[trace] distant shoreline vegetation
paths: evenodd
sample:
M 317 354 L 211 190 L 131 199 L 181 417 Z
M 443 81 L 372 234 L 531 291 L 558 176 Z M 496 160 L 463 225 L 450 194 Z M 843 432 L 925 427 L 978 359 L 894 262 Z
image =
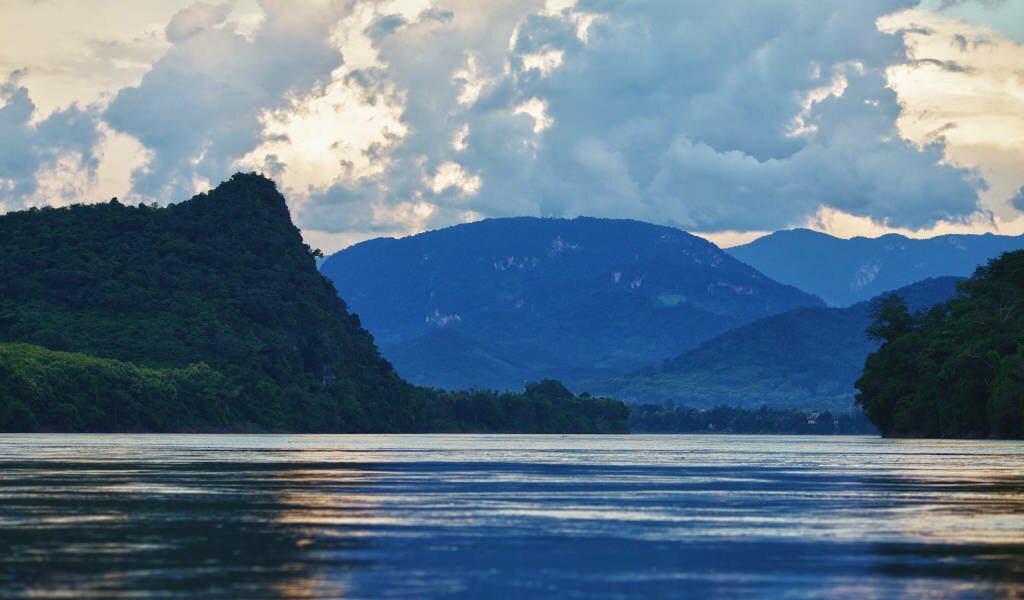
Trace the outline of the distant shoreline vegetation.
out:
M 901 296 L 894 294 L 879 298 L 872 308 L 873 323 L 867 332 L 882 343 L 881 347 L 868 357 L 862 376 L 857 382 L 857 402 L 883 435 L 893 437 L 973 437 L 1024 438 L 1024 251 L 1009 252 L 979 268 L 971 278 L 958 286 L 962 295 L 946 303 L 912 314 Z
M 863 414 L 855 409 L 849 414 L 834 414 L 828 411 L 822 412 L 772 408 L 765 406 L 750 408 L 719 406 L 709 409 L 701 409 L 681 406 L 650 404 L 632 405 L 630 417 L 630 429 L 632 433 L 702 433 L 827 435 L 834 434 L 850 435 L 855 434 L 871 435 L 879 433 Z

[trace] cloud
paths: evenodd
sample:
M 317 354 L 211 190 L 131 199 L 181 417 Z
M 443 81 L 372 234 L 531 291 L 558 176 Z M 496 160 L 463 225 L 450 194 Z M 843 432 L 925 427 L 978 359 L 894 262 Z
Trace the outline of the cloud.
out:
M 192 36 L 214 28 L 224 23 L 230 11 L 229 5 L 225 4 L 212 5 L 203 2 L 199 2 L 176 13 L 171 19 L 165 30 L 167 40 L 173 44 Z
M 651 0 L 481 3 L 468 0 L 379 0 L 374 2 L 265 0 L 243 20 L 236 5 L 196 2 L 162 21 L 165 51 L 140 80 L 119 90 L 107 107 L 56 115 L 48 126 L 27 124 L 24 103 L 12 91 L 8 119 L 40 139 L 82 136 L 95 112 L 124 140 L 136 138 L 147 154 L 132 176 L 133 193 L 162 202 L 181 199 L 240 168 L 262 170 L 278 178 L 290 200 L 296 222 L 318 239 L 352 241 L 374 235 L 408 233 L 486 216 L 522 215 L 632 217 L 700 231 L 760 231 L 817 221 L 911 230 L 997 223 L 1015 214 L 1008 199 L 1024 182 L 1020 162 L 1001 164 L 986 132 L 1012 121 L 1017 106 L 1008 84 L 996 95 L 994 83 L 1009 76 L 1019 48 L 993 34 L 935 14 L 910 10 L 917 0 L 873 0 L 836 4 L 757 0 L 686 4 Z M 36 161 L 19 169 L 38 173 L 40 160 L 0 152 L 0 164 Z M 964 102 L 941 91 L 970 90 Z
M 1010 200 L 1010 204 L 1019 211 L 1024 212 L 1024 186 L 1022 186 Z
M 224 26 L 227 8 L 198 3 L 175 14 L 166 30 L 170 48 L 136 86 L 120 90 L 103 115 L 113 128 L 136 137 L 154 154 L 151 163 L 136 172 L 132 184 L 137 193 L 165 201 L 186 197 L 211 182 L 220 181 L 231 173 L 237 161 L 261 142 L 260 116 L 264 110 L 286 106 L 291 94 L 311 89 L 341 63 L 341 56 L 330 40 L 332 26 L 347 12 L 346 2 L 294 3 L 281 0 L 266 0 L 260 4 L 265 18 L 250 38 Z
M 897 123 L 901 136 L 919 145 L 937 144 L 942 148 L 944 162 L 976 170 L 985 179 L 987 186 L 980 191 L 981 207 L 1004 219 L 1016 219 L 1018 210 L 1010 200 L 1024 182 L 1024 74 L 1024 46 L 997 35 L 987 27 L 969 25 L 960 20 L 918 10 L 893 13 L 878 22 L 882 30 L 904 35 L 907 48 L 907 60 L 894 63 L 886 72 L 889 83 L 896 93 L 902 107 Z
M 87 174 L 94 173 L 98 162 L 93 150 L 100 138 L 95 115 L 74 105 L 67 109 L 54 112 L 40 122 L 32 123 L 36 108 L 26 88 L 19 83 L 25 72 L 15 71 L 0 86 L 0 202 L 8 209 L 24 207 L 27 198 L 34 194 L 39 186 L 38 176 L 43 170 L 56 168 L 59 164 L 65 168 L 76 168 Z M 54 198 L 56 203 L 62 198 Z
M 897 226 L 922 227 L 943 220 L 966 218 L 977 210 L 977 188 L 984 184 L 974 171 L 943 164 L 941 142 L 917 146 L 901 139 L 894 125 L 901 109 L 885 78 L 886 68 L 906 55 L 901 37 L 878 31 L 875 20 L 910 4 L 887 1 L 809 7 L 805 3 L 749 2 L 725 4 L 593 1 L 553 12 L 536 5 L 517 12 L 483 11 L 468 4 L 448 3 L 454 17 L 444 24 L 420 19 L 374 39 L 385 68 L 375 75 L 406 94 L 402 120 L 410 133 L 387 153 L 388 169 L 357 182 L 340 182 L 326 193 L 313 195 L 299 222 L 315 222 L 318 229 L 347 232 L 366 223 L 351 217 L 352 200 L 335 205 L 336 197 L 363 194 L 370 204 L 426 203 L 432 207 L 427 226 L 447 225 L 467 213 L 503 216 L 518 214 L 622 216 L 652 220 L 698 230 L 770 229 L 803 222 L 823 205 Z M 456 194 L 435 184 L 435 172 L 456 168 L 475 177 L 472 189 Z M 375 225 L 400 231 L 401 221 Z

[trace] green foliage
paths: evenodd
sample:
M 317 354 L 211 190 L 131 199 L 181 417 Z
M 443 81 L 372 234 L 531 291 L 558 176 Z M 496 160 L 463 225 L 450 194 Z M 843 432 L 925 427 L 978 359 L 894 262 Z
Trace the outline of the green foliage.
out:
M 633 406 L 631 410 L 631 430 L 635 432 L 660 433 L 727 433 L 750 434 L 869 434 L 877 432 L 858 410 L 850 414 L 835 415 L 827 411 L 821 414 L 813 413 L 813 418 L 805 411 L 770 408 L 766 406 L 750 409 L 722 405 L 707 410 L 683 406 L 675 407 L 671 405 L 645 404 Z
M 978 269 L 971 279 L 961 284 L 961 296 L 931 310 L 911 315 L 896 297 L 881 298 L 874 306 L 874 321 L 868 332 L 886 342 L 867 359 L 863 374 L 857 383 L 858 402 L 883 434 L 901 436 L 958 437 L 968 436 L 1024 437 L 1024 264 L 1024 251 L 1009 252 Z
M 181 369 L 150 369 L 115 360 L 101 359 L 78 353 L 57 352 L 29 344 L 0 344 L 0 417 L 0 431 L 66 431 L 107 432 L 263 430 L 265 426 L 244 419 L 251 396 L 221 374 L 200 363 Z M 558 382 L 548 381 L 529 385 L 523 394 L 486 391 L 450 392 L 413 387 L 406 404 L 390 407 L 391 413 L 373 416 L 401 431 L 422 432 L 619 433 L 628 431 L 629 408 L 614 400 L 574 395 Z M 342 416 L 350 422 L 371 418 L 358 403 L 346 403 L 343 395 L 335 407 L 292 389 L 298 402 L 294 410 L 301 414 L 298 431 L 323 431 L 315 425 Z
M 528 384 L 524 394 L 489 391 L 447 392 L 432 390 L 424 391 L 428 396 L 423 431 L 466 432 L 496 432 L 513 431 L 525 433 L 628 433 L 630 409 L 621 402 L 604 398 L 592 398 L 587 395 L 576 396 L 557 381 L 547 380 L 536 384 Z
M 115 200 L 107 204 L 18 212 L 0 216 L 0 343 L 6 342 L 0 357 L 0 426 L 13 430 L 106 431 L 230 430 L 395 432 L 428 430 L 442 425 L 429 414 L 452 414 L 449 408 L 461 395 L 414 388 L 402 380 L 379 354 L 373 340 L 314 265 L 319 253 L 305 245 L 272 181 L 254 174 L 237 174 L 214 190 L 168 208 L 124 206 Z M 507 431 L 544 429 L 552 422 L 546 414 L 528 420 L 493 417 Z M 567 429 L 604 427 L 585 416 L 562 423 Z M 570 399 L 551 400 L 558 414 L 567 413 Z M 601 403 L 586 399 L 584 408 L 602 413 Z M 466 431 L 474 428 L 455 417 L 454 427 Z M 608 421 L 622 430 L 624 419 Z M 523 401 L 535 409 L 541 400 Z
M 239 388 L 204 364 L 191 365 L 184 369 L 150 369 L 115 360 L 100 359 L 77 353 L 57 352 L 29 344 L 0 344 L 0 396 L 4 409 L 0 414 L 0 431 L 171 431 L 239 428 L 241 424 L 235 416 L 240 412 L 242 400 Z
M 871 306 L 872 323 L 866 330 L 869 337 L 878 341 L 887 342 L 911 331 L 914 326 L 914 318 L 910 313 L 907 303 L 901 296 L 895 293 L 884 295 L 873 302 Z

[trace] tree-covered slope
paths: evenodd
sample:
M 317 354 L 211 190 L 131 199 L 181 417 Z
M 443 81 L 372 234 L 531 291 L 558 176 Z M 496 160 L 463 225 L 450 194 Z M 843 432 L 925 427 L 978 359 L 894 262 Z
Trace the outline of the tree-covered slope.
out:
M 916 313 L 900 295 L 885 296 L 874 303 L 869 333 L 884 344 L 868 357 L 862 377 L 857 381 L 857 400 L 866 414 L 884 435 L 931 437 L 991 436 L 1013 438 L 1024 438 L 1024 250 L 1007 253 L 979 268 L 969 280 L 962 283 L 960 296 L 929 311 Z
M 178 431 L 194 429 L 218 429 L 245 427 L 233 418 L 242 390 L 224 376 L 201 364 L 180 368 L 150 369 L 121 361 L 102 359 L 79 353 L 56 352 L 35 345 L 0 343 L 0 431 L 34 431 L 42 429 L 65 431 Z
M 321 268 L 355 310 L 402 375 L 419 384 L 517 389 L 527 380 L 551 377 L 572 381 L 609 373 L 620 373 L 671 357 L 699 342 L 745 322 L 801 306 L 821 306 L 819 299 L 775 282 L 702 239 L 676 229 L 627 220 L 514 218 L 486 220 L 399 239 L 378 239 L 355 245 L 330 257 Z
M 166 208 L 125 206 L 119 203 L 17 212 L 0 216 L 0 342 L 11 343 L 0 356 L 0 417 L 29 412 L 41 430 L 69 427 L 50 409 L 57 404 L 71 404 L 81 418 L 80 428 L 106 431 L 208 429 L 304 431 L 425 431 L 451 420 L 447 411 L 470 396 L 416 388 L 400 379 L 328 281 L 316 270 L 314 257 L 291 222 L 286 204 L 273 182 L 258 175 L 237 175 L 210 192 Z M 511 423 L 512 430 L 542 430 L 548 417 L 537 411 L 518 413 L 526 422 L 505 415 L 494 422 Z M 625 417 L 609 416 L 605 421 L 614 431 L 625 429 Z M 510 410 L 513 404 L 490 403 L 478 409 Z M 529 404 L 548 400 L 535 393 Z M 0 429 L 15 427 L 0 419 Z M 554 400 L 561 415 L 564 401 Z M 168 421 L 163 413 L 178 413 Z
M 16 341 L 125 361 L 152 368 L 183 368 L 201 362 L 245 386 L 246 401 L 235 406 L 237 421 L 289 429 L 314 423 L 339 424 L 343 413 L 365 419 L 365 425 L 400 427 L 406 385 L 395 375 L 389 363 L 378 355 L 373 341 L 325 279 L 316 271 L 312 255 L 291 220 L 284 200 L 270 180 L 254 175 L 237 175 L 210 192 L 166 208 L 124 206 L 118 203 L 18 212 L 0 217 L 0 336 L 0 341 Z M 304 416 L 292 398 L 303 398 Z
M 803 308 L 755 321 L 711 339 L 660 366 L 610 380 L 589 384 L 592 391 L 609 394 L 631 403 L 656 403 L 671 402 L 692 407 L 707 408 L 719 405 L 755 407 L 765 405 L 777 408 L 825 409 L 846 413 L 851 409 L 855 391 L 853 385 L 862 370 L 865 359 L 878 345 L 864 333 L 871 320 L 869 302 L 846 308 Z M 917 283 L 898 290 L 916 308 L 927 308 L 954 296 L 957 278 L 938 278 Z
M 945 276 L 967 277 L 980 265 L 1004 252 L 1024 248 L 1024 236 L 970 235 L 945 235 L 927 239 L 914 239 L 894 234 L 873 238 L 842 239 L 806 229 L 796 229 L 776 232 L 745 245 L 727 249 L 730 254 L 778 281 L 818 295 L 831 306 L 845 307 L 926 278 Z

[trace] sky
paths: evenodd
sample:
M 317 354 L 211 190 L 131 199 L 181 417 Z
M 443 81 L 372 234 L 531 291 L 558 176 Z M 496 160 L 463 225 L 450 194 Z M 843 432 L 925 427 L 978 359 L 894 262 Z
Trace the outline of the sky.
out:
M 532 0 L 482 3 L 474 0 L 241 0 L 217 3 L 186 0 L 0 0 L 0 213 L 36 206 L 109 201 L 174 203 L 210 189 L 236 171 L 258 171 L 276 179 L 307 242 L 330 253 L 367 238 L 404 235 L 484 218 L 523 215 L 633 218 L 683 228 L 727 247 L 781 228 L 808 227 L 843 237 L 897 232 L 918 237 L 971 232 L 1024 233 L 1024 0 L 870 0 L 826 2 L 795 0 L 648 1 L 628 0 Z

